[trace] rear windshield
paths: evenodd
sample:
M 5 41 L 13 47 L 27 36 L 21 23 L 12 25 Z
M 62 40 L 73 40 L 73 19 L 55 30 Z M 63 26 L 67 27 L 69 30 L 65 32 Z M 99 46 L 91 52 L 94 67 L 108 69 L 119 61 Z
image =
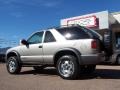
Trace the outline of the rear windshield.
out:
M 67 28 L 63 28 L 57 29 L 59 33 L 60 33 L 68 40 L 82 39 L 87 39 L 91 37 L 81 28 L 77 27 L 65 27 Z
M 102 40 L 102 36 L 100 34 L 93 30 L 83 27 L 81 27 L 83 30 L 92 36 L 92 38 L 94 38 Z

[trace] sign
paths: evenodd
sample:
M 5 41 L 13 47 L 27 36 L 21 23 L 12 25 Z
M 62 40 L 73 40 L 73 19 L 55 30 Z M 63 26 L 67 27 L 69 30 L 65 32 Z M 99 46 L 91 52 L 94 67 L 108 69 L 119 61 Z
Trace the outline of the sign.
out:
M 67 21 L 67 25 L 78 24 L 82 26 L 89 27 L 96 27 L 97 25 L 97 20 L 96 16 L 89 16 L 87 17 L 78 18 L 74 19 L 71 19 Z

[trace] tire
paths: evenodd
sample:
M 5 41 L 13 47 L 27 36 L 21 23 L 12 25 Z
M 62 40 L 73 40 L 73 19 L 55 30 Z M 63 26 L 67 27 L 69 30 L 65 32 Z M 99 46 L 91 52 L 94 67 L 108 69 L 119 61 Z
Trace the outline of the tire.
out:
M 96 65 L 83 65 L 85 66 L 80 66 L 81 70 L 81 73 L 86 74 L 90 74 L 94 72 L 96 68 Z
M 79 69 L 77 61 L 77 58 L 74 56 L 70 55 L 67 55 L 63 56 L 60 58 L 59 59 L 57 62 L 57 66 L 56 66 L 58 74 L 60 74 L 58 75 L 64 79 L 69 79 L 67 80 L 76 79 L 77 78 L 79 74 L 77 73 L 79 73 Z
M 43 70 L 45 68 L 44 64 L 43 66 L 34 66 L 33 69 L 37 71 Z
M 119 65 L 120 63 L 120 56 L 117 56 L 116 63 L 115 64 Z
M 19 62 L 18 64 L 18 60 L 17 56 L 12 56 L 10 57 L 9 57 L 6 63 L 7 71 L 11 74 L 16 74 L 20 73 L 21 69 L 21 66 Z

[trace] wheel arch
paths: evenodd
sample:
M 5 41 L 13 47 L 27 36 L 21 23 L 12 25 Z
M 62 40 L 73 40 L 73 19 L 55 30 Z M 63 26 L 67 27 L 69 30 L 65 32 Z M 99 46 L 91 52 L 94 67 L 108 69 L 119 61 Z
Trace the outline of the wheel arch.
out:
M 10 56 L 17 56 L 18 60 L 19 58 L 18 62 L 21 63 L 21 61 L 19 53 L 16 51 L 10 51 L 12 52 L 8 52 L 6 55 L 6 60 L 5 58 L 6 62 Z
M 55 67 L 56 65 L 56 64 L 59 58 L 64 55 L 73 55 L 77 57 L 77 60 L 80 65 L 82 63 L 81 59 L 80 55 L 81 57 L 81 53 L 76 49 L 72 48 L 64 48 L 62 49 L 61 49 L 55 53 L 53 58 Z

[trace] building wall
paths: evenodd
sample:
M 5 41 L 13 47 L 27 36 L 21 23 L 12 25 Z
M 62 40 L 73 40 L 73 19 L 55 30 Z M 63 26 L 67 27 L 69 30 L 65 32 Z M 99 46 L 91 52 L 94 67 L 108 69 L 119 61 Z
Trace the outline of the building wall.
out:
M 109 27 L 109 21 L 108 23 L 109 19 L 109 15 L 108 11 L 101 11 L 103 12 L 99 12 L 85 15 L 73 17 L 64 19 L 61 20 L 61 26 L 64 26 L 69 24 L 68 21 L 70 20 L 74 20 L 82 18 L 90 17 L 91 16 L 95 16 L 97 19 L 97 26 L 95 27 L 94 28 L 98 30 L 103 29 L 108 29 Z M 71 22 L 74 24 L 76 24 L 76 22 Z M 79 22 L 78 23 L 79 25 Z
M 120 13 L 118 14 L 119 13 L 115 14 L 112 14 L 107 11 L 100 11 L 102 12 L 93 13 L 85 15 L 77 16 L 64 19 L 63 18 L 60 22 L 62 27 L 63 26 L 68 26 L 70 24 L 78 24 L 82 26 L 89 27 L 95 30 L 98 30 L 109 29 L 109 27 L 113 24 L 119 23 L 117 22 L 119 21 L 120 23 Z M 94 16 L 95 18 L 97 20 L 94 20 Z
M 116 20 L 120 23 L 120 12 L 114 12 L 116 13 L 111 13 Z

